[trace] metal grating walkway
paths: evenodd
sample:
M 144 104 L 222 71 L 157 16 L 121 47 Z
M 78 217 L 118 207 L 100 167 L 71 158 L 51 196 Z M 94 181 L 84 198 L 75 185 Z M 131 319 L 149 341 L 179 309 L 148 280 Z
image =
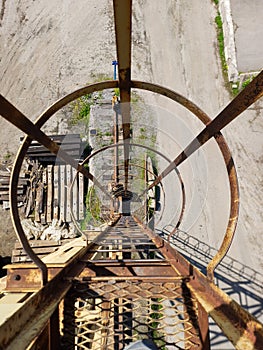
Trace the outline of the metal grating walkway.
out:
M 64 301 L 64 324 L 62 344 L 67 348 L 74 349 L 100 349 L 119 350 L 124 349 L 133 342 L 145 340 L 150 341 L 158 349 L 197 349 L 201 346 L 198 316 L 198 303 L 186 286 L 187 277 L 180 276 L 162 254 L 143 229 L 129 216 L 122 216 L 116 225 L 95 240 L 97 248 L 92 250 L 93 254 L 92 259 L 84 260 L 86 266 L 79 276 L 72 281 L 72 287 Z

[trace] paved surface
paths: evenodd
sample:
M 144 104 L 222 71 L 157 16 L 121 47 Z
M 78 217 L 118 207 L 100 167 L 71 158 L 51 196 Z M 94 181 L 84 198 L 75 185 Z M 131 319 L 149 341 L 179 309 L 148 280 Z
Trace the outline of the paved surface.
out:
M 234 26 L 236 50 L 238 71 L 243 72 L 258 71 L 262 69 L 263 65 L 263 47 L 262 43 L 263 33 L 263 27 L 262 23 L 263 13 L 263 0 L 231 0 L 232 17 Z

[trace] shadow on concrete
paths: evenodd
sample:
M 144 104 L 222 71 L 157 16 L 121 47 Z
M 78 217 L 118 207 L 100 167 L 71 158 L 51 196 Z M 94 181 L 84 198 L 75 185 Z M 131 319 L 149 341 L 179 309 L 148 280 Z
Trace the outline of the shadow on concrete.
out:
M 236 301 L 246 310 L 255 317 L 262 322 L 263 320 L 263 275 L 257 271 L 228 256 L 227 255 L 215 270 L 215 284 L 219 286 L 223 291 Z M 170 244 L 186 258 L 191 263 L 199 269 L 202 273 L 206 274 L 206 266 L 216 254 L 217 250 L 209 245 L 181 230 L 177 230 L 175 234 L 170 237 Z M 211 318 L 209 322 L 211 347 L 213 349 L 234 349 L 226 338 Z M 167 225 L 161 230 L 155 230 L 164 240 L 168 240 L 170 234 L 175 227 L 171 225 Z

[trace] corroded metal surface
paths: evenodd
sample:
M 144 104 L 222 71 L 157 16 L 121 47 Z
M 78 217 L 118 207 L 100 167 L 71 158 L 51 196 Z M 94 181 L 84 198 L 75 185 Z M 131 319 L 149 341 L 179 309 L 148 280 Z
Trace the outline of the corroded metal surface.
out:
M 207 124 L 207 125 L 191 143 L 181 152 L 165 170 L 161 173 L 151 187 L 155 186 L 159 182 L 166 176 L 167 176 L 174 167 L 178 166 L 188 158 L 192 154 L 197 150 L 211 138 L 215 136 L 227 125 L 237 117 L 252 104 L 258 100 L 263 94 L 263 70 L 244 90 L 240 92 L 238 96 L 232 100 L 226 108 L 214 119 Z
M 97 251 L 93 258 L 88 260 L 82 259 L 87 265 L 78 276 L 72 279 L 72 288 L 65 300 L 64 325 L 62 341 L 63 346 L 70 348 L 77 347 L 81 349 L 122 349 L 131 342 L 136 340 L 149 339 L 160 349 L 164 346 L 180 346 L 185 349 L 210 349 L 203 345 L 203 339 L 200 335 L 206 333 L 205 317 L 203 313 L 202 328 L 201 332 L 199 320 L 199 306 L 186 285 L 189 278 L 178 274 L 169 261 L 161 258 L 154 257 L 160 251 L 148 236 L 144 229 L 140 228 L 130 216 L 122 216 L 114 227 L 109 228 L 108 232 L 96 239 Z M 133 248 L 133 254 L 127 253 L 127 248 Z M 139 247 L 144 247 L 143 251 Z
M 73 314 L 65 314 L 64 329 L 65 338 L 61 340 L 64 347 L 72 347 L 76 346 L 80 349 L 92 349 L 96 350 L 107 349 L 121 350 L 127 345 L 136 340 L 149 339 L 160 349 L 167 346 L 179 347 L 185 349 L 202 349 L 199 336 L 198 315 L 198 306 L 195 298 L 186 295 L 182 296 L 182 281 L 158 282 L 128 281 L 122 280 L 84 284 L 74 283 L 66 303 L 73 303 L 75 310 Z M 72 338 L 74 327 L 76 336 Z M 67 313 L 67 304 L 65 307 Z
M 131 136 L 130 119 L 130 101 L 131 85 L 130 87 L 131 79 L 131 42 L 132 10 L 132 0 L 114 0 L 113 3 L 114 8 L 115 30 L 117 54 L 118 66 L 118 74 L 120 94 L 121 106 L 122 123 L 124 146 L 125 183 L 124 188 L 126 192 L 128 188 L 129 148 L 129 145 Z
M 159 237 L 159 236 L 143 225 L 135 218 L 138 223 L 142 226 L 156 245 L 166 259 L 170 261 L 171 265 L 176 269 L 179 275 L 189 276 L 189 280 L 186 284 L 192 294 L 202 306 L 207 313 L 214 319 L 216 323 L 222 330 L 225 335 L 238 350 L 251 349 L 261 350 L 263 343 L 263 325 L 245 310 L 212 282 L 196 268 L 192 265 L 179 253 L 166 242 Z
M 240 92 L 238 96 L 214 119 L 208 123 L 204 130 L 177 156 L 149 187 L 149 189 L 155 186 L 171 172 L 174 168 L 179 166 L 182 163 L 193 153 L 209 140 L 210 138 L 215 137 L 223 154 L 229 176 L 231 191 L 231 204 L 230 215 L 227 230 L 220 248 L 218 252 L 209 265 L 207 270 L 209 278 L 212 280 L 215 267 L 219 264 L 222 259 L 226 254 L 232 242 L 238 215 L 238 205 L 239 197 L 236 172 L 233 161 L 227 146 L 220 132 L 222 129 L 242 113 L 246 109 L 263 95 L 263 70 L 244 90 Z M 185 106 L 189 105 L 188 101 L 179 97 Z M 192 110 L 194 113 L 199 110 L 193 105 Z M 162 89 L 158 86 L 157 90 L 161 93 Z M 171 93 L 166 91 L 166 96 Z
M 238 217 L 239 198 L 238 191 L 238 186 L 236 172 L 230 152 L 224 139 L 221 133 L 219 131 L 215 136 L 215 138 L 223 155 L 226 165 L 229 177 L 230 187 L 230 211 L 229 220 L 225 236 L 219 252 L 210 264 L 208 271 L 210 277 L 212 280 L 214 269 L 225 255 L 229 248 L 233 238 Z M 179 94 L 173 91 L 158 85 L 139 81 L 131 81 L 131 87 L 141 89 L 152 91 L 163 95 L 181 104 L 189 110 L 205 124 L 210 124 L 211 120 L 200 108 L 190 101 Z M 118 81 L 108 81 L 100 83 L 94 84 L 78 90 L 58 101 L 52 106 L 40 117 L 36 123 L 36 126 L 40 127 L 58 110 L 63 106 L 76 98 L 85 94 L 107 88 L 112 88 L 118 86 Z M 16 194 L 16 187 L 14 184 L 17 180 L 23 158 L 31 141 L 31 138 L 26 138 L 17 157 L 14 170 L 11 191 Z M 16 217 L 15 224 L 19 227 L 16 198 L 14 196 L 13 200 L 12 209 L 13 217 Z M 169 171 L 176 168 L 172 161 Z M 21 235 L 23 235 L 21 227 L 20 229 Z
M 80 258 L 87 254 L 86 258 L 90 258 L 91 254 L 86 252 L 89 247 L 84 247 L 71 261 L 67 266 L 66 266 L 48 283 L 24 302 L 21 306 L 4 324 L 0 325 L 0 343 L 1 349 L 9 350 L 16 349 L 26 349 L 33 339 L 39 335 L 55 311 L 59 303 L 64 297 L 71 286 L 70 279 L 67 279 L 68 276 L 75 276 L 79 274 L 84 267 L 84 263 L 79 262 Z
M 113 0 L 118 66 L 118 81 L 109 81 L 91 85 L 76 91 L 61 99 L 48 109 L 34 124 L 5 99 L 1 97 L 1 114 L 8 120 L 28 135 L 20 149 L 13 169 L 11 189 L 12 217 L 19 237 L 25 249 L 41 270 L 43 285 L 47 282 L 49 273 L 50 281 L 29 299 L 0 328 L 0 342 L 4 349 L 26 348 L 33 339 L 44 330 L 45 336 L 50 339 L 54 335 L 53 341 L 49 341 L 51 347 L 59 347 L 59 315 L 58 304 L 65 298 L 64 316 L 65 326 L 63 340 L 64 344 L 85 349 L 122 349 L 131 341 L 148 337 L 160 348 L 166 345 L 178 346 L 188 349 L 209 349 L 207 312 L 213 318 L 237 349 L 263 349 L 263 326 L 212 283 L 214 270 L 228 250 L 234 235 L 238 214 L 238 189 L 236 171 L 228 148 L 220 130 L 228 124 L 247 108 L 263 94 L 263 72 L 242 92 L 212 121 L 206 114 L 190 101 L 175 92 L 157 85 L 143 82 L 131 81 L 131 34 L 132 0 Z M 123 216 L 114 228 L 105 231 L 89 246 L 84 248 L 60 271 L 48 271 L 46 266 L 32 251 L 25 237 L 18 213 L 16 193 L 20 169 L 27 150 L 32 140 L 35 139 L 80 171 L 105 192 L 102 186 L 84 167 L 73 160 L 40 130 L 46 121 L 57 111 L 68 103 L 85 94 L 104 89 L 120 88 L 124 154 L 125 183 L 124 190 L 128 194 L 129 162 L 129 150 L 131 134 L 130 103 L 131 88 L 147 90 L 161 94 L 181 104 L 201 120 L 207 126 L 175 160 L 166 168 L 150 187 L 154 186 L 210 139 L 214 137 L 223 155 L 228 174 L 230 186 L 230 213 L 228 227 L 221 247 L 207 267 L 207 277 L 195 268 L 174 249 L 153 232 L 140 224 L 136 224 L 131 217 Z M 40 287 L 40 274 L 34 270 L 27 272 L 10 268 L 9 278 L 16 278 L 11 283 L 14 287 L 21 285 L 21 281 L 36 288 Z
M 233 159 L 227 144 L 223 136 L 220 131 L 214 135 L 216 141 L 224 159 L 228 175 L 230 187 L 230 211 L 228 225 L 220 248 L 217 254 L 213 258 L 209 264 L 207 269 L 207 273 L 211 281 L 213 281 L 214 275 L 214 270 L 227 253 L 233 240 L 238 219 L 239 207 L 239 196 L 237 175 Z M 192 112 L 194 116 L 195 116 L 206 125 L 210 124 L 211 120 L 207 114 L 191 101 L 176 92 L 156 84 L 137 81 L 132 81 L 132 87 L 155 92 L 167 97 L 180 104 Z M 178 168 L 172 161 L 169 166 L 169 171 L 171 171 Z M 153 187 L 156 183 L 160 182 L 160 174 L 149 188 Z M 172 236 L 178 227 L 176 225 L 175 228 L 171 233 Z
M 150 305 L 152 300 L 157 300 L 158 308 L 160 315 L 157 319 L 162 324 L 157 328 L 161 333 L 155 337 L 151 326 L 152 316 L 148 309 L 146 322 L 140 321 L 142 325 L 148 329 L 147 335 L 152 334 L 154 340 L 177 344 L 183 341 L 186 348 L 209 349 L 207 342 L 207 332 L 206 311 L 213 318 L 237 349 L 261 349 L 263 338 L 262 325 L 223 292 L 212 283 L 199 270 L 195 268 L 174 249 L 157 235 L 142 225 L 137 223 L 130 217 L 125 216 L 120 218 L 116 226 L 110 227 L 104 232 L 100 234 L 93 244 L 88 247 L 84 247 L 78 255 L 44 287 L 25 303 L 0 329 L 0 334 L 5 335 L 0 341 L 8 347 L 12 343 L 27 344 L 42 328 L 72 285 L 77 287 L 73 290 L 77 299 L 73 298 L 71 293 L 65 300 L 65 317 L 68 318 L 67 303 L 71 303 L 71 318 L 63 321 L 71 330 L 66 332 L 63 342 L 80 342 L 85 350 L 91 336 L 86 337 L 88 330 L 92 329 L 95 321 L 104 327 L 98 329 L 98 333 L 91 331 L 89 335 L 99 337 L 99 343 L 107 340 L 103 332 L 110 332 L 117 337 L 117 344 L 127 344 L 124 340 L 137 340 L 138 328 L 132 326 L 137 318 L 144 316 L 133 302 L 144 300 L 145 304 Z M 125 324 L 128 333 L 121 332 L 121 338 L 118 338 L 118 325 L 122 324 L 120 317 L 131 320 L 130 328 Z M 106 303 L 95 317 L 89 306 L 92 298 L 92 305 L 100 305 L 102 301 Z M 171 332 L 167 330 L 170 326 L 169 322 L 180 327 Z M 152 262 L 152 254 L 157 252 L 159 257 Z M 124 309 L 131 315 L 127 318 L 124 317 Z M 154 271 L 155 264 L 161 269 Z M 75 338 L 75 329 L 80 331 Z M 163 268 L 169 266 L 165 274 Z M 166 303 L 173 306 L 163 307 Z M 132 248 L 134 253 L 126 251 Z M 124 304 L 118 300 L 125 300 Z M 169 320 L 165 318 L 166 312 Z M 75 308 L 80 311 L 75 313 Z M 169 311 L 173 310 L 171 315 Z

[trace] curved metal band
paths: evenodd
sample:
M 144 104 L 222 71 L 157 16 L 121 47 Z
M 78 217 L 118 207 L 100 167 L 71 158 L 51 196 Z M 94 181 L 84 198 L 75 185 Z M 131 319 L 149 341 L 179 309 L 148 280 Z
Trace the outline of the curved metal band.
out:
M 176 226 L 178 228 L 182 220 L 185 211 L 186 197 L 185 188 L 182 177 L 180 171 L 176 168 L 174 169 L 178 177 L 181 186 L 182 198 L 182 204 L 179 218 L 178 219 Z M 112 148 L 120 147 L 125 145 L 124 143 L 120 143 L 116 144 L 112 144 L 102 147 L 91 154 L 85 158 L 81 164 L 82 165 L 88 163 L 90 159 L 102 152 Z M 135 143 L 129 143 L 129 147 L 138 147 L 149 150 L 156 154 L 157 154 L 169 163 L 172 161 L 166 156 L 162 153 L 148 146 Z M 71 218 L 72 218 L 79 233 L 83 234 L 82 233 L 78 228 L 78 226 L 75 218 L 71 208 Z M 72 181 L 70 188 L 70 196 L 72 196 L 72 190 L 74 182 L 76 178 L 76 175 Z M 137 166 L 139 165 L 135 165 L 133 166 Z M 163 186 L 162 184 L 161 182 L 161 186 Z
M 212 281 L 213 278 L 213 271 L 227 253 L 233 239 L 238 217 L 239 199 L 237 177 L 234 163 L 227 145 L 221 133 L 214 136 L 224 158 L 224 160 L 227 168 L 230 186 L 230 193 L 231 199 L 229 220 L 225 236 L 218 252 L 207 267 L 208 275 Z M 16 196 L 16 191 L 19 173 L 21 168 L 22 162 L 31 143 L 32 140 L 28 135 L 21 146 L 16 159 L 11 178 L 11 196 L 13 204 L 11 207 L 11 214 L 17 234 L 23 246 L 30 257 L 42 271 L 43 281 L 47 279 L 47 272 L 45 264 L 40 260 L 29 245 L 21 224 L 19 218 Z M 37 127 L 41 128 L 50 117 L 60 109 L 77 98 L 89 93 L 106 89 L 109 89 L 118 87 L 118 81 L 106 81 L 86 86 L 71 93 L 56 102 L 41 115 L 35 123 Z M 134 88 L 151 91 L 165 96 L 182 105 L 190 111 L 206 125 L 212 120 L 198 107 L 193 103 L 179 94 L 171 90 L 155 84 L 137 81 L 131 81 L 131 88 Z
M 238 219 L 239 207 L 239 195 L 237 174 L 232 156 L 227 144 L 222 134 L 218 133 L 215 137 L 215 139 L 223 156 L 228 175 L 230 187 L 230 212 L 227 229 L 220 247 L 217 253 L 210 262 L 207 267 L 207 275 L 212 282 L 214 275 L 214 271 L 216 267 L 222 260 L 227 253 L 233 240 Z M 179 94 L 171 90 L 155 84 L 138 81 L 131 81 L 131 87 L 151 91 L 165 96 L 182 105 L 190 111 L 202 121 L 206 126 L 211 120 L 205 112 L 204 112 L 195 104 Z
M 14 166 L 12 170 L 10 181 L 10 188 L 11 216 L 14 227 L 17 235 L 21 244 L 28 255 L 31 259 L 38 267 L 41 271 L 42 275 L 42 284 L 45 285 L 48 280 L 48 272 L 46 264 L 37 256 L 29 244 L 20 221 L 18 209 L 17 196 L 17 191 L 18 181 L 19 175 L 23 160 L 26 154 L 28 148 L 32 140 L 28 136 L 21 146 L 17 154 L 15 161 Z
M 41 271 L 42 275 L 42 284 L 45 285 L 48 279 L 48 275 L 47 268 L 46 264 L 37 256 L 29 244 L 20 221 L 17 203 L 17 188 L 19 175 L 22 165 L 23 160 L 32 141 L 32 137 L 26 136 L 17 154 L 12 171 L 10 182 L 11 215 L 15 231 L 24 249 L 33 262 L 36 264 Z M 47 109 L 37 120 L 34 124 L 40 129 L 50 117 L 59 110 L 73 100 L 86 94 L 105 89 L 113 88 L 118 87 L 118 81 L 107 81 L 94 84 L 88 86 L 75 91 L 64 97 L 56 102 Z
M 91 242 L 87 239 L 89 238 L 87 234 L 86 235 L 85 230 L 82 231 L 79 227 L 79 226 L 73 212 L 72 207 L 70 209 L 71 218 L 76 228 L 80 235 L 82 235 L 85 239 L 87 244 Z M 72 202 L 72 189 L 77 177 L 77 172 L 76 174 L 72 180 L 72 182 L 69 189 L 70 191 L 70 199 Z M 145 170 L 145 167 L 141 166 L 136 164 L 130 163 L 131 166 L 137 167 Z M 157 176 L 154 173 L 150 172 L 153 176 Z M 163 190 L 163 186 L 161 182 L 160 184 L 162 188 L 162 192 Z M 102 151 L 104 150 L 99 149 Z M 164 195 L 165 197 L 165 194 Z M 110 220 L 110 217 L 109 218 Z

